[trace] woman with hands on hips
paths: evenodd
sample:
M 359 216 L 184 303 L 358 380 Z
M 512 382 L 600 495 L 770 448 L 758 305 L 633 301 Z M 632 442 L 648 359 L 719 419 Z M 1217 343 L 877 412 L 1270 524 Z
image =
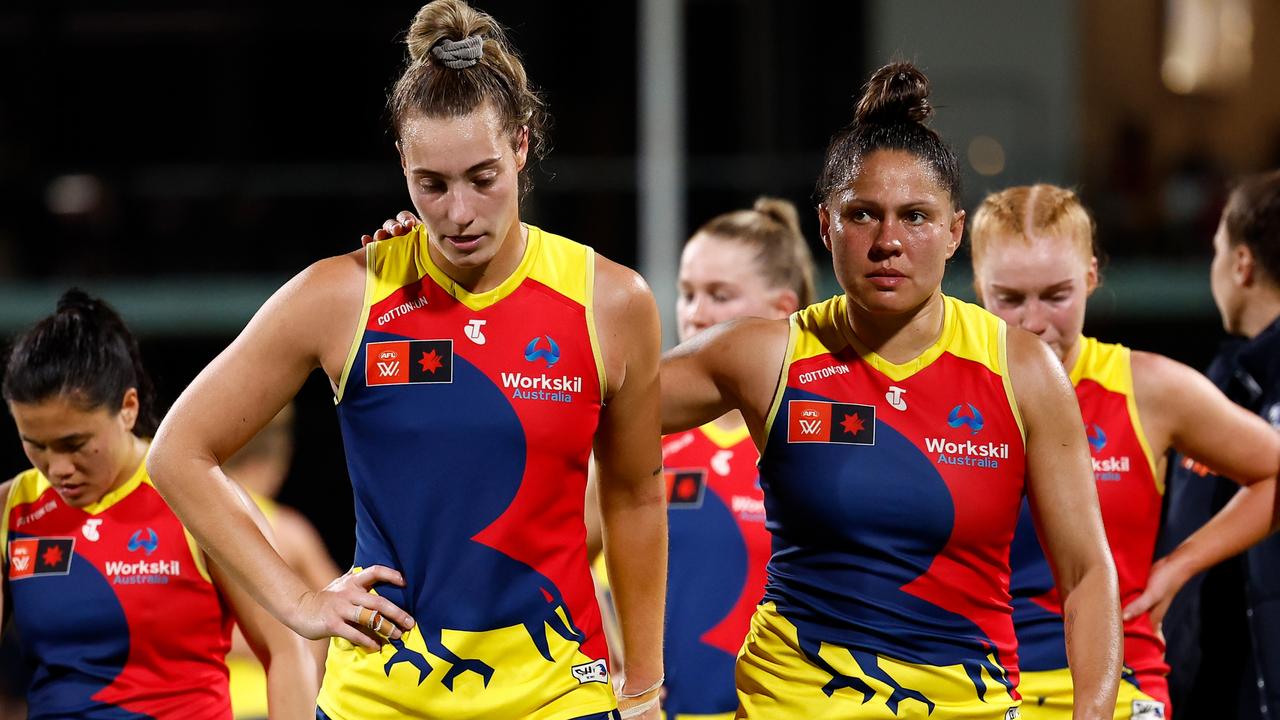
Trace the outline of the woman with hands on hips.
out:
M 407 34 L 411 60 L 388 103 L 407 185 L 422 223 L 407 235 L 313 265 L 272 296 L 237 340 L 190 385 L 160 429 L 150 464 L 162 492 L 207 550 L 274 615 L 307 638 L 333 636 L 318 704 L 321 715 L 339 720 L 404 717 L 654 718 L 662 680 L 661 639 L 665 585 L 666 521 L 659 451 L 658 319 L 653 297 L 639 276 L 581 245 L 520 221 L 518 203 L 526 164 L 541 151 L 544 108 L 500 25 L 460 0 L 438 0 L 422 7 Z M 353 572 L 314 593 L 283 563 L 237 504 L 219 465 L 285 405 L 314 368 L 321 368 L 333 383 L 356 504 L 356 551 Z M 586 468 L 593 446 L 601 471 L 601 507 L 626 653 L 626 675 L 616 699 L 586 555 L 583 510 Z

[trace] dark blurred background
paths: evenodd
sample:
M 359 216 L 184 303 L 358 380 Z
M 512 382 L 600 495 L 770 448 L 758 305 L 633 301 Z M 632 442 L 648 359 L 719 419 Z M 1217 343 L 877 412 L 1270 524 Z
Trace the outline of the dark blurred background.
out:
M 1100 239 L 1110 259 L 1104 286 L 1091 304 L 1090 333 L 1203 366 L 1223 338 L 1207 287 L 1209 244 L 1230 177 L 1280 164 L 1280 47 L 1263 39 L 1280 34 L 1280 4 L 1266 0 L 1040 0 L 817 2 L 813 0 L 677 0 L 528 2 L 476 0 L 506 25 L 554 113 L 553 153 L 535 172 L 536 189 L 526 200 L 522 218 L 591 245 L 616 260 L 643 268 L 670 313 L 674 250 L 700 222 L 768 192 L 799 203 L 819 264 L 827 264 L 808 199 L 828 137 L 851 118 L 854 99 L 870 70 L 897 55 L 920 63 L 934 82 L 935 123 L 966 166 L 966 207 L 1006 185 L 1044 181 L 1077 187 L 1097 217 Z M 79 283 L 118 306 L 139 336 L 165 406 L 230 341 L 261 302 L 284 280 L 318 258 L 349 251 L 384 218 L 410 206 L 383 114 L 383 99 L 404 61 L 402 34 L 419 3 L 383 3 L 367 8 L 196 2 L 42 2 L 8 2 L 0 10 L 0 331 L 7 337 L 49 311 L 64 288 Z M 340 565 L 349 563 L 353 545 L 351 497 L 328 382 L 317 373 L 299 396 L 298 454 L 282 497 L 316 522 Z M 7 415 L 0 422 L 0 476 L 28 466 Z M 645 182 L 646 161 L 676 152 L 672 181 Z M 970 297 L 967 257 L 958 257 L 950 272 L 949 291 Z M 664 116 L 677 131 L 664 150 L 644 128 Z M 644 18 L 666 9 L 673 21 L 646 30 Z M 661 60 L 675 63 L 675 86 L 659 80 Z M 646 86 L 667 104 L 644 101 Z M 823 289 L 836 291 L 828 269 Z

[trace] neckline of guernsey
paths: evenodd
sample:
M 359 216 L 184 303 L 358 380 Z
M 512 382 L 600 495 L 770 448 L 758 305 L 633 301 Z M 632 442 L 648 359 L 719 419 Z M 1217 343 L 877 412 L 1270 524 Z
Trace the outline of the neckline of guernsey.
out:
M 128 496 L 147 479 L 146 464 L 150 449 L 149 444 L 147 450 L 138 466 L 130 477 L 118 487 L 106 493 L 96 502 L 81 508 L 86 514 L 93 515 L 101 514 Z
M 527 232 L 524 253 L 519 264 L 509 276 L 492 289 L 477 293 L 470 292 L 458 284 L 434 263 L 429 254 L 429 240 L 424 227 L 420 224 L 412 231 L 417 234 L 415 240 L 418 244 L 417 261 L 420 269 L 447 293 L 471 309 L 478 310 L 492 306 L 512 293 L 529 275 L 540 248 L 542 237 L 542 231 L 534 225 L 520 223 Z
M 745 423 L 732 430 L 726 430 L 716 424 L 716 420 L 702 425 L 699 429 L 711 442 L 721 449 L 728 449 L 733 447 L 748 438 L 751 433 Z
M 848 298 L 844 294 L 837 296 L 836 316 L 835 321 L 842 336 L 864 361 L 894 381 L 901 381 L 925 369 L 940 357 L 953 340 L 958 327 L 955 303 L 954 299 L 944 294 L 940 296 L 943 302 L 943 327 L 938 339 L 914 358 L 902 363 L 893 363 L 869 348 L 857 337 L 852 328 L 848 314 Z

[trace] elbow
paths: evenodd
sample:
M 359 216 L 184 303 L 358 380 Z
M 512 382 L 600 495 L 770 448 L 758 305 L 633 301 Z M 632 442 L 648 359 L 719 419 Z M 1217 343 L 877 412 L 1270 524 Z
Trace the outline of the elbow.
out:
M 1060 575 L 1059 589 L 1065 604 L 1078 589 L 1088 589 L 1081 595 L 1090 595 L 1097 594 L 1103 597 L 1119 596 L 1118 577 L 1113 558 L 1108 547 L 1104 541 L 1100 543 L 1090 543 L 1088 550 L 1079 553 L 1070 565 L 1070 569 Z
M 146 470 L 156 488 L 162 495 L 166 495 L 170 485 L 172 463 L 170 446 L 166 439 L 158 434 L 152 443 L 146 459 Z
M 168 502 L 172 503 L 172 495 L 178 488 L 182 476 L 181 467 L 180 450 L 177 440 L 169 429 L 166 422 L 162 424 L 149 449 L 146 464 L 147 472 L 157 490 Z
M 156 488 L 167 500 L 174 487 L 174 478 L 178 475 L 177 470 L 178 464 L 174 439 L 166 423 L 162 423 L 153 440 L 147 456 L 146 467 L 148 474 Z

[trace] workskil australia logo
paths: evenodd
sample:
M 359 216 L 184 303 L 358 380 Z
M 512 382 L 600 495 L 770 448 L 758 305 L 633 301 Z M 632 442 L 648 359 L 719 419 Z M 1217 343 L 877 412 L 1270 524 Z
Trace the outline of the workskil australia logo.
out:
M 1130 457 L 1126 455 L 1114 455 L 1104 458 L 1095 456 L 1107 446 L 1108 440 L 1106 433 L 1097 423 L 1086 425 L 1086 435 L 1092 451 L 1091 460 L 1096 482 L 1115 482 L 1123 479 L 1123 474 L 1129 472 L 1131 467 Z
M 955 441 L 940 437 L 926 437 L 924 440 L 927 452 L 936 455 L 935 463 L 941 464 L 987 468 L 998 468 L 1000 460 L 1009 459 L 1009 443 L 983 442 L 971 439 Z M 967 428 L 971 435 L 977 435 L 985 426 L 984 418 L 978 408 L 971 404 L 965 403 L 952 408 L 948 415 L 947 424 L 954 429 Z
M 501 372 L 501 378 L 504 389 L 512 391 L 511 397 L 515 399 L 547 401 L 551 402 L 572 403 L 576 395 L 582 392 L 583 380 L 580 375 L 543 373 Z M 550 370 L 561 360 L 561 352 L 559 346 L 550 335 L 536 336 L 527 343 L 523 355 L 525 361 L 535 365 L 544 364 L 546 370 Z
M 180 560 L 153 560 L 140 559 L 125 561 L 107 561 L 105 565 L 106 575 L 111 583 L 117 585 L 168 584 L 170 577 L 179 575 L 181 571 Z M 144 557 L 150 557 L 159 547 L 159 539 L 157 534 L 151 527 L 136 530 L 129 538 L 126 547 L 131 554 L 142 551 Z

